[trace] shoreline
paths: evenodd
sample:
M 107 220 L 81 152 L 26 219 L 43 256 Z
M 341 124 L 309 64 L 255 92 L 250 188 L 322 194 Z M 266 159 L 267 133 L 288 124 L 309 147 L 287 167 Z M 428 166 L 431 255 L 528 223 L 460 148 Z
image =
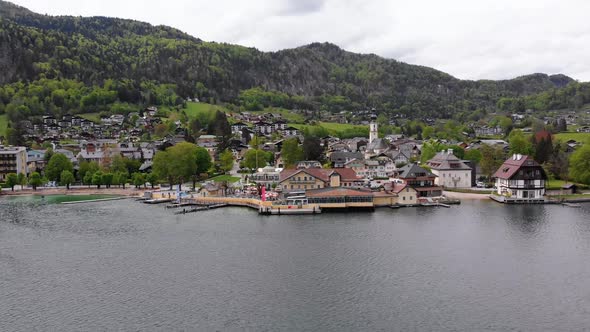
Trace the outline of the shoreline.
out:
M 111 195 L 118 195 L 130 197 L 141 197 L 147 189 L 133 188 L 104 188 L 100 189 L 94 188 L 70 188 L 69 190 L 65 188 L 38 188 L 37 190 L 29 189 L 11 191 L 3 189 L 0 193 L 0 197 L 5 196 L 15 196 L 38 195 L 42 195 L 46 196 L 53 195 L 98 195 L 102 194 Z
M 463 193 L 459 192 L 443 191 L 443 195 L 448 198 L 457 199 L 462 200 L 462 199 L 483 200 L 491 200 L 489 197 L 489 193 L 483 193 L 479 194 L 473 193 Z

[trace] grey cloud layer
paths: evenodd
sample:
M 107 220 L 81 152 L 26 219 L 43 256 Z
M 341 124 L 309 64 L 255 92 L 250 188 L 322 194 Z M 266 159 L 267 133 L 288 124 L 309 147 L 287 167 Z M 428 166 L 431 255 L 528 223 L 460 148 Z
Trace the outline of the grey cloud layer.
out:
M 294 47 L 316 41 L 330 41 L 350 51 L 376 54 L 406 62 L 433 67 L 464 79 L 504 79 L 535 72 L 563 73 L 583 81 L 590 81 L 590 66 L 586 61 L 590 53 L 590 21 L 585 17 L 590 10 L 590 1 L 578 0 L 483 0 L 479 1 L 457 0 L 442 1 L 336 0 L 262 0 L 244 1 L 221 0 L 213 1 L 170 0 L 165 2 L 135 0 L 122 2 L 113 0 L 93 1 L 55 0 L 50 2 L 43 0 L 17 0 L 19 4 L 41 13 L 91 16 L 100 15 L 137 19 L 155 24 L 165 24 L 178 28 L 202 39 L 240 44 L 268 51 Z

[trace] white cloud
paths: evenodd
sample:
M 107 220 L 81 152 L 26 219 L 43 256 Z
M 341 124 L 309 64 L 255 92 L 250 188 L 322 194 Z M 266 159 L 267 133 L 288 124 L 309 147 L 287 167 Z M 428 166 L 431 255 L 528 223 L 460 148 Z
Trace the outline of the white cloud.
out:
M 585 16 L 590 10 L 590 2 L 582 0 L 483 0 L 479 1 L 457 0 L 442 1 L 340 0 L 267 0 L 239 1 L 227 0 L 205 1 L 175 0 L 163 1 L 132 1 L 18 0 L 18 4 L 40 13 L 90 16 L 97 15 L 127 18 L 172 26 L 205 40 L 234 43 L 269 51 L 295 47 L 317 41 L 329 41 L 353 52 L 372 53 L 410 63 L 433 67 L 464 79 L 503 79 L 536 72 L 562 73 L 583 81 L 590 81 L 590 65 L 586 60 L 590 52 L 590 21 Z

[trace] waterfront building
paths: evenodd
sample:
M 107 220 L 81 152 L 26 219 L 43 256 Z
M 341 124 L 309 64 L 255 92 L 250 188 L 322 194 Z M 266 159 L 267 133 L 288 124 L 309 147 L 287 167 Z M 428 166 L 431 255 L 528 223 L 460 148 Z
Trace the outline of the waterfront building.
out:
M 27 152 L 25 147 L 0 146 L 0 181 L 5 181 L 8 174 L 11 173 L 19 174 L 20 173 L 24 174 L 28 174 L 27 161 Z
M 547 176 L 542 166 L 531 157 L 525 155 L 515 154 L 503 163 L 493 176 L 496 180 L 496 194 L 505 202 L 527 202 L 525 203 L 543 202 L 545 193 L 545 184 Z
M 398 178 L 416 190 L 418 194 L 418 197 L 432 197 L 441 196 L 443 188 L 435 184 L 436 175 L 421 167 L 414 163 L 406 165 L 398 170 L 399 173 Z
M 332 169 L 312 168 L 307 169 L 289 169 L 283 170 L 280 174 L 279 186 L 284 192 L 326 188 L 327 187 L 345 187 L 358 188 L 363 186 L 363 179 L 359 178 L 355 172 L 351 169 L 345 168 Z
M 436 175 L 435 184 L 441 186 L 449 188 L 470 188 L 472 185 L 472 169 L 453 154 L 453 149 L 447 149 L 449 150 L 439 152 L 431 159 L 427 161 L 427 165 L 431 168 L 433 174 Z
M 258 169 L 258 171 L 250 176 L 249 180 L 262 185 L 268 189 L 272 189 L 278 185 L 282 168 L 277 168 L 270 166 L 266 166 L 266 167 Z

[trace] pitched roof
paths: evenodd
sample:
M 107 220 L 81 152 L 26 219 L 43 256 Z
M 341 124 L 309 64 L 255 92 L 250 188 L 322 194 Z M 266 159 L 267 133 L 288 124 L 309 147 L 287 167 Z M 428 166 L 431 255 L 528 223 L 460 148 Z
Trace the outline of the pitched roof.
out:
M 339 187 L 327 187 L 329 188 L 315 189 L 306 191 L 306 196 L 311 197 L 341 197 L 345 196 L 349 197 L 354 196 L 373 196 L 373 192 L 347 188 Z
M 414 163 L 406 165 L 405 166 L 399 169 L 399 177 L 402 178 L 412 178 L 426 176 L 431 177 L 435 177 L 437 176 L 433 174 L 427 170 L 421 167 Z M 416 175 L 418 174 L 425 174 L 423 175 Z
M 309 168 L 307 169 L 286 169 L 281 172 L 280 177 L 280 182 L 284 181 L 293 176 L 301 172 L 305 173 L 323 181 L 328 182 L 331 175 L 335 173 L 339 174 L 341 177 L 341 181 L 352 181 L 361 180 L 356 174 L 354 170 L 347 168 L 330 169 L 316 168 Z
M 448 151 L 443 151 L 439 152 L 431 159 L 427 162 L 428 166 L 433 169 L 440 170 L 472 170 L 469 166 L 464 163 L 452 153 L 452 150 Z
M 526 155 L 514 155 L 506 160 L 493 176 L 495 178 L 505 179 L 509 179 L 513 177 L 522 167 L 538 167 L 542 169 L 540 165 L 532 158 Z M 545 174 L 543 170 L 543 175 L 545 178 Z
M 384 150 L 389 148 L 390 146 L 388 142 L 381 138 L 377 138 L 375 139 L 367 145 L 366 149 L 369 150 Z

